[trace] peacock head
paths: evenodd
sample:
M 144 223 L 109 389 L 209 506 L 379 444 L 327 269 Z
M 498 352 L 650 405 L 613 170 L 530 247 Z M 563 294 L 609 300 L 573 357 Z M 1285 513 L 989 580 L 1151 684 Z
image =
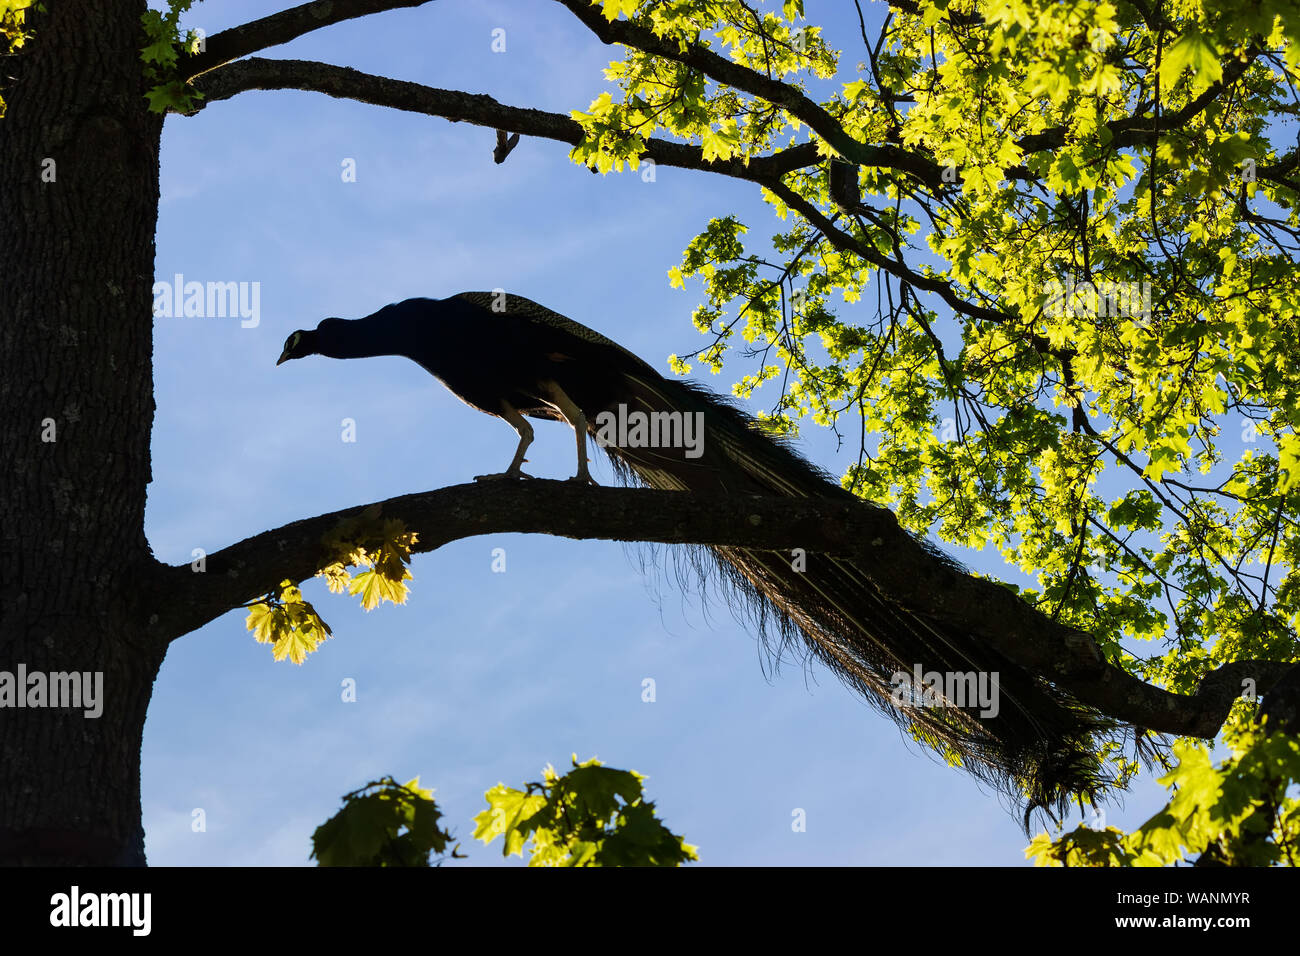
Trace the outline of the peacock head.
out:
M 318 353 L 316 342 L 316 330 L 296 330 L 286 340 L 283 350 L 276 364 L 277 366 L 291 359 L 296 359 Z

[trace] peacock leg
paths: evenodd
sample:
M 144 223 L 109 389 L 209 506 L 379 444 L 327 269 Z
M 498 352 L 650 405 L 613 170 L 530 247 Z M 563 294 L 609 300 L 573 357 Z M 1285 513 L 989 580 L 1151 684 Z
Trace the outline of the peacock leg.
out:
M 530 423 L 510 403 L 501 400 L 502 416 L 515 429 L 520 439 L 514 456 L 506 471 L 502 473 L 475 476 L 475 481 L 529 478 L 533 477 L 521 472 L 521 466 L 525 461 L 525 452 L 533 440 L 534 431 Z
M 577 474 L 568 480 L 595 485 L 599 484 L 589 475 L 586 443 L 587 437 L 587 420 L 585 414 L 568 396 L 555 381 L 543 383 L 547 397 L 560 412 L 563 417 L 574 429 L 576 441 L 577 461 Z

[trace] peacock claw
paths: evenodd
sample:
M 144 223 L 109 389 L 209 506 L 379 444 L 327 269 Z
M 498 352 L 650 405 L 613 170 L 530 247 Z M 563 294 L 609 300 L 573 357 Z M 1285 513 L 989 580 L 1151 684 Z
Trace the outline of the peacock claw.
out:
M 587 484 L 598 487 L 599 487 L 599 483 L 588 474 L 586 475 L 580 474 L 571 477 L 566 481 Z

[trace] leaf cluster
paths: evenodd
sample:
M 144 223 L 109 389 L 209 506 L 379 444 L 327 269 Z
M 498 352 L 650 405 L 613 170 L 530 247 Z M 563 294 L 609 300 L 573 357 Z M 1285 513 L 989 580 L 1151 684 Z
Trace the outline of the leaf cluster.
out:
M 171 110 L 183 113 L 192 112 L 203 95 L 177 74 L 177 65 L 182 55 L 198 52 L 198 36 L 192 29 L 182 32 L 179 20 L 187 12 L 196 0 L 168 0 L 167 11 L 148 9 L 141 15 L 141 22 L 147 41 L 141 52 L 145 78 L 149 85 L 146 95 L 151 112 L 165 113 Z
M 430 854 L 444 854 L 453 837 L 438 824 L 442 814 L 433 797 L 433 790 L 419 788 L 419 777 L 400 785 L 392 777 L 384 777 L 344 796 L 344 807 L 313 832 L 311 857 L 323 866 L 428 867 Z M 450 858 L 461 858 L 456 847 L 450 854 Z
M 822 157 L 840 153 L 792 94 L 817 95 L 816 107 L 858 146 L 859 205 L 831 196 L 829 162 L 803 166 L 764 186 L 780 230 L 763 241 L 735 214 L 713 216 L 668 274 L 673 287 L 699 289 L 699 351 L 670 357 L 674 371 L 736 369 L 737 395 L 772 395 L 765 421 L 786 434 L 808 419 L 848 442 L 844 487 L 894 510 L 905 528 L 961 547 L 998 549 L 1009 568 L 1034 580 L 1019 593 L 1057 621 L 1090 632 L 1113 663 L 1172 692 L 1191 693 L 1205 674 L 1227 661 L 1300 659 L 1300 318 L 1300 153 L 1286 127 L 1300 117 L 1300 4 L 1267 0 L 1226 8 L 1185 0 L 1154 5 L 1088 0 L 920 0 L 892 4 L 872 37 L 864 19 L 857 69 L 841 52 L 796 41 L 798 5 L 759 10 L 737 0 L 605 3 L 604 11 L 678 41 L 681 59 L 631 49 L 606 72 L 614 87 L 577 118 L 589 134 L 574 158 L 609 170 L 633 163 L 650 135 L 699 143 L 709 157 L 749 159 L 812 143 Z M 706 76 L 697 52 L 714 51 L 783 86 L 765 99 Z
M 2 48 L 5 55 L 11 55 L 21 48 L 30 37 L 32 32 L 26 27 L 26 13 L 29 8 L 44 12 L 44 6 L 36 0 L 0 0 L 0 36 L 3 40 Z M 4 98 L 0 96 L 0 120 L 4 117 L 6 109 Z
M 406 530 L 404 523 L 396 519 L 379 519 L 379 506 L 371 506 L 359 515 L 343 520 L 322 538 L 323 545 L 336 559 L 317 572 L 333 593 L 360 595 L 362 607 L 368 611 L 385 601 L 403 605 L 410 593 L 406 581 L 412 577 L 408 565 L 418 534 Z M 287 658 L 300 665 L 333 632 L 310 603 L 302 599 L 301 590 L 290 580 L 283 580 L 279 588 L 250 605 L 246 625 L 259 642 L 272 644 L 274 660 Z M 353 574 L 348 567 L 360 567 L 366 569 Z
M 653 802 L 644 799 L 641 774 L 602 766 L 595 758 L 580 764 L 574 754 L 572 770 L 561 776 L 549 765 L 541 782 L 527 783 L 523 791 L 500 784 L 486 793 L 489 808 L 476 816 L 474 837 L 488 843 L 499 837 L 504 837 L 503 855 L 523 855 L 525 846 L 530 846 L 529 866 L 676 866 L 698 859 L 695 848 L 667 829 L 656 817 Z
M 1300 738 L 1283 733 L 1267 733 L 1263 723 L 1242 731 L 1233 742 L 1231 755 L 1216 767 L 1205 744 L 1185 739 L 1173 745 L 1178 764 L 1158 781 L 1173 792 L 1166 805 L 1131 834 L 1113 827 L 1097 830 L 1083 825 L 1054 839 L 1042 832 L 1026 849 L 1026 856 L 1040 866 L 1161 866 L 1174 864 L 1209 853 L 1219 865 L 1243 866 L 1296 865 L 1300 862 L 1300 797 L 1288 793 L 1288 784 L 1300 778 Z
M 744 159 L 772 145 L 774 135 L 794 121 L 781 106 L 713 83 L 697 68 L 629 48 L 625 59 L 611 63 L 604 74 L 620 92 L 617 100 L 611 92 L 601 93 L 586 110 L 570 114 L 583 128 L 586 136 L 571 152 L 571 158 L 603 173 L 638 167 L 646 138 L 661 130 L 701 146 L 704 160 Z M 732 61 L 780 80 L 804 72 L 819 78 L 833 75 L 837 61 L 815 26 L 795 26 L 803 14 L 803 0 L 790 0 L 782 5 L 782 13 L 760 12 L 734 0 L 592 0 L 603 4 L 603 13 L 610 21 L 626 14 L 648 28 L 656 37 L 675 42 L 679 48 L 724 48 Z

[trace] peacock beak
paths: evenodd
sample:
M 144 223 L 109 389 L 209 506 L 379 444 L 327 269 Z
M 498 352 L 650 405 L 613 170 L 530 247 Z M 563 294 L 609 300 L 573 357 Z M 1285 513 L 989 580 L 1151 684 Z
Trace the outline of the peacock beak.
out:
M 278 366 L 291 358 L 289 349 L 285 348 L 275 365 Z

